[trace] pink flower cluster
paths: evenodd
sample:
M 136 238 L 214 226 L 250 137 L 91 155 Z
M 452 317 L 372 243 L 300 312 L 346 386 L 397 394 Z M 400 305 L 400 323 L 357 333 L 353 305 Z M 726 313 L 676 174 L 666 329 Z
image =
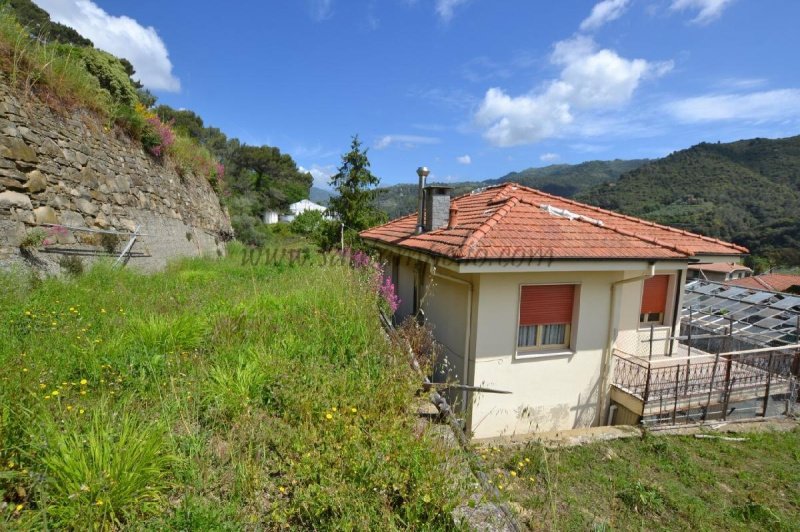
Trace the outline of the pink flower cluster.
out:
M 175 134 L 170 124 L 163 123 L 157 116 L 152 116 L 147 118 L 147 120 L 153 128 L 160 140 L 160 143 L 150 148 L 151 153 L 157 157 L 161 157 L 175 142 Z
M 48 246 L 56 243 L 59 237 L 66 237 L 69 233 L 68 229 L 60 225 L 50 226 L 47 232 L 47 236 L 42 243 L 43 245 Z
M 342 254 L 345 258 L 349 257 L 349 261 L 352 267 L 359 270 L 368 271 L 370 284 L 393 314 L 399 307 L 401 300 L 397 294 L 395 287 L 390 277 L 384 275 L 384 270 L 382 266 L 374 260 L 365 252 L 358 250 L 354 252 L 348 248 Z

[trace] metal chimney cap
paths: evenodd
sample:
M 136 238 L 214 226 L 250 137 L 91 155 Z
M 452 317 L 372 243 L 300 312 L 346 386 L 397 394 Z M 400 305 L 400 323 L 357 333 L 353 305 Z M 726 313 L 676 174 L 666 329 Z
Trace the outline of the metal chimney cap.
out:
M 430 172 L 428 168 L 423 166 L 418 168 L 416 172 L 419 177 L 426 177 L 428 176 Z

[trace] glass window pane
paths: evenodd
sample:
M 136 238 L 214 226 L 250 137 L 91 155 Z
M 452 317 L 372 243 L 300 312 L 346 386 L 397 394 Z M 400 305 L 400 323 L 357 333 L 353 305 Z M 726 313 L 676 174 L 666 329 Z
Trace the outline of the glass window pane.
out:
M 534 346 L 536 342 L 536 325 L 529 326 L 520 326 L 518 336 L 518 346 Z
M 566 344 L 566 324 L 551 324 L 549 325 L 544 325 L 542 333 L 542 345 Z

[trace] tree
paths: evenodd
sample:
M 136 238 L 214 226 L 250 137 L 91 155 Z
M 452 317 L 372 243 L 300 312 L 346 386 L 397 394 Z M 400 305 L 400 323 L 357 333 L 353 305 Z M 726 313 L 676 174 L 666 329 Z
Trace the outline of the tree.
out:
M 331 177 L 330 184 L 338 194 L 330 200 L 330 209 L 345 226 L 345 231 L 351 233 L 349 240 L 354 239 L 357 232 L 385 221 L 385 214 L 375 208 L 373 202 L 375 195 L 375 188 L 380 184 L 380 179 L 372 174 L 366 148 L 362 150 L 359 138 L 356 134 L 352 139 L 350 151 L 342 155 L 342 165 L 338 168 L 338 172 Z

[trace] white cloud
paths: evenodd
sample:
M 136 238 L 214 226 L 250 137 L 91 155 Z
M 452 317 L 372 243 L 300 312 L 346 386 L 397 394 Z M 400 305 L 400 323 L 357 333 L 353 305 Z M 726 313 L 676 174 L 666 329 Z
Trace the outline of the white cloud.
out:
M 667 111 L 682 122 L 692 123 L 733 120 L 743 120 L 757 122 L 800 119 L 800 89 L 781 89 L 741 94 L 713 94 L 683 99 L 667 104 Z
M 436 12 L 444 22 L 449 22 L 452 18 L 454 14 L 454 9 L 459 6 L 467 3 L 470 0 L 436 0 L 435 8 Z
M 471 155 L 466 154 L 465 155 L 457 157 L 457 162 L 464 165 L 467 165 L 471 164 L 472 160 L 470 156 Z
M 627 8 L 630 0 L 603 0 L 594 6 L 589 17 L 583 20 L 580 26 L 580 30 L 587 31 L 597 29 L 605 24 L 618 18 L 622 15 Z
M 152 26 L 144 27 L 131 17 L 110 15 L 90 0 L 36 0 L 37 4 L 48 12 L 53 20 L 76 29 L 79 33 L 93 41 L 96 47 L 128 60 L 133 65 L 136 72 L 135 78 L 149 89 L 177 92 L 180 90 L 180 80 L 172 74 L 172 65 L 165 44 Z
M 555 153 L 549 152 L 542 154 L 539 158 L 540 160 L 544 162 L 552 162 L 556 161 L 560 159 L 560 156 Z
M 697 10 L 697 15 L 691 22 L 701 24 L 706 24 L 720 17 L 725 8 L 729 6 L 733 0 L 672 0 L 670 9 L 674 11 L 693 10 Z
M 331 165 L 325 166 L 321 166 L 314 164 L 312 167 L 308 169 L 302 166 L 298 166 L 298 170 L 302 173 L 310 173 L 314 180 L 313 185 L 318 188 L 329 189 L 330 187 L 329 183 L 331 177 L 335 171 L 335 168 Z
M 656 77 L 668 72 L 672 67 L 672 62 L 654 63 L 641 59 L 627 59 L 608 49 L 599 49 L 591 38 L 583 36 L 578 37 L 556 43 L 551 58 L 552 63 L 562 67 L 560 77 L 545 84 L 542 88 L 520 96 L 510 96 L 503 89 L 495 87 L 488 90 L 474 118 L 478 125 L 485 128 L 484 137 L 494 145 L 504 147 L 533 143 L 562 134 L 584 113 L 605 111 L 622 106 L 630 100 L 642 80 L 649 76 Z
M 440 142 L 440 138 L 414 135 L 402 135 L 385 135 L 376 140 L 373 147 L 378 150 L 385 149 L 392 145 L 400 145 L 406 148 L 412 148 L 421 145 L 425 145 L 436 144 Z

